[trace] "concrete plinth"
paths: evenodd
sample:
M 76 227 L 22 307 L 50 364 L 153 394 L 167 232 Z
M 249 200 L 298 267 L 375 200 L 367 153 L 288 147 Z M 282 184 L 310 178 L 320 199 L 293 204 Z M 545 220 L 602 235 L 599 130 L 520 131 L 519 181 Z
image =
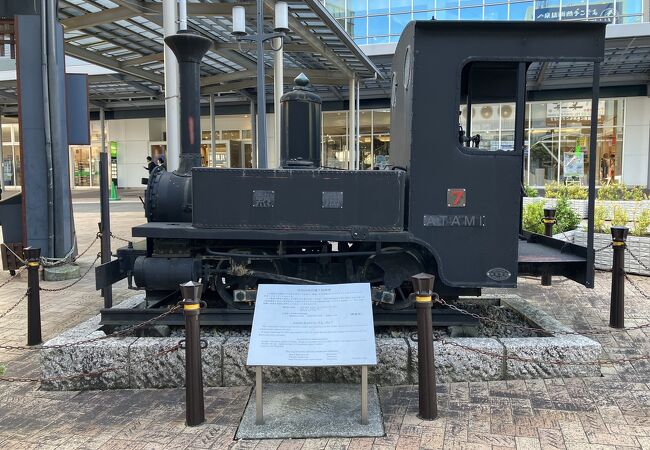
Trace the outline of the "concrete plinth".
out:
M 268 384 L 263 386 L 264 425 L 255 425 L 255 394 L 253 390 L 235 438 L 242 439 L 309 438 L 332 437 L 378 437 L 384 435 L 383 423 L 376 386 L 370 385 L 368 389 L 368 425 L 360 424 L 360 415 L 361 393 L 359 384 Z
M 78 265 L 74 264 L 65 264 L 60 266 L 50 267 L 43 267 L 43 279 L 46 281 L 61 281 L 73 279 L 80 277 L 80 269 Z

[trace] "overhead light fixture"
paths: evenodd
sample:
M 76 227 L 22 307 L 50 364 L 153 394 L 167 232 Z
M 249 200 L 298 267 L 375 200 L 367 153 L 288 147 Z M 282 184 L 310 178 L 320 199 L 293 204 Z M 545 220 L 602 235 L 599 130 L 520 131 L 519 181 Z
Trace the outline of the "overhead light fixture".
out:
M 289 31 L 288 22 L 288 3 L 279 1 L 275 5 L 274 31 L 279 32 L 285 33 Z
M 232 9 L 232 14 L 233 18 L 232 23 L 232 35 L 239 37 L 247 35 L 245 21 L 245 8 L 242 6 L 234 6 Z

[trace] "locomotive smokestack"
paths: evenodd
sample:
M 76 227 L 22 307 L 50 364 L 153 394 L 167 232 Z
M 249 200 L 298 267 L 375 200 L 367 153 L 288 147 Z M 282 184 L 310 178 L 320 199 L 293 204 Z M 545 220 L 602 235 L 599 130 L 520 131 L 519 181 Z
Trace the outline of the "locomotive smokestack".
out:
M 165 42 L 175 54 L 179 64 L 180 106 L 180 137 L 181 141 L 180 158 L 178 174 L 189 174 L 192 167 L 201 167 L 200 146 L 201 139 L 200 118 L 200 86 L 199 81 L 201 60 L 211 46 L 211 40 L 187 30 L 181 30 L 176 35 L 165 37 Z

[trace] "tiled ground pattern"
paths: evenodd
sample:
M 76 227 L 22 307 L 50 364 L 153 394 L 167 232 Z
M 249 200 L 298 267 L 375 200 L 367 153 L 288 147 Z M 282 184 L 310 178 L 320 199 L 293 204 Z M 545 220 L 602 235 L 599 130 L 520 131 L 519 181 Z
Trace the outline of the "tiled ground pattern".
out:
M 506 448 L 539 449 L 589 448 L 598 449 L 650 448 L 650 367 L 646 360 L 634 363 L 603 365 L 603 378 L 461 383 L 441 385 L 438 390 L 439 418 L 428 423 L 417 418 L 417 387 L 409 386 L 380 389 L 387 436 L 379 439 L 336 439 L 265 441 L 232 441 L 249 393 L 249 388 L 218 388 L 205 390 L 207 424 L 194 428 L 184 427 L 184 394 L 182 390 L 81 392 L 41 392 L 36 384 L 0 383 L 0 449 L 164 449 L 201 448 L 310 449 L 423 449 L 446 448 L 473 449 Z M 557 279 L 552 288 L 542 288 L 537 280 L 522 279 L 518 292 L 561 321 L 580 329 L 605 326 L 608 319 L 610 274 L 598 273 L 596 290 L 587 290 L 569 281 Z M 45 339 L 97 313 L 102 304 L 91 275 L 71 290 L 42 294 L 43 335 Z M 611 359 L 650 354 L 650 337 L 646 330 L 613 334 L 598 338 Z M 25 304 L 0 320 L 0 343 L 24 344 L 26 339 Z M 7 375 L 38 375 L 37 354 L 0 350 L 0 361 L 7 366 Z M 650 322 L 650 302 L 628 285 L 626 304 L 627 326 Z M 93 213 L 75 214 L 80 248 L 90 243 L 97 229 L 98 215 Z M 25 276 L 0 289 L 0 313 L 5 311 L 26 289 Z M 113 214 L 113 229 L 116 235 L 129 236 L 130 226 L 142 221 L 141 213 Z M 115 301 L 131 295 L 123 282 L 115 290 Z M 650 278 L 633 277 L 645 292 L 650 292 Z M 98 246 L 80 261 L 83 270 L 94 259 Z M 66 284 L 61 282 L 47 284 L 52 287 Z M 0 282 L 8 275 L 2 272 Z

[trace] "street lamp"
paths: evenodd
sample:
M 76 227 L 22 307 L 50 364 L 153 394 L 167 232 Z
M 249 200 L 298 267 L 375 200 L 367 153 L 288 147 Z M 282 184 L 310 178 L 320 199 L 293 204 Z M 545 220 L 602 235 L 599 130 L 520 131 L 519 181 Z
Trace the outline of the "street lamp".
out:
M 275 51 L 281 50 L 284 37 L 289 30 L 288 25 L 288 6 L 286 2 L 275 2 L 274 33 L 264 33 L 264 0 L 256 0 L 257 33 L 249 35 L 246 30 L 246 18 L 245 8 L 240 5 L 232 7 L 232 34 L 239 41 L 248 41 L 256 43 L 257 51 L 257 140 L 258 168 L 268 168 L 266 141 L 266 119 L 265 73 L 264 58 L 264 42 L 280 37 L 280 44 L 279 48 L 270 47 Z

